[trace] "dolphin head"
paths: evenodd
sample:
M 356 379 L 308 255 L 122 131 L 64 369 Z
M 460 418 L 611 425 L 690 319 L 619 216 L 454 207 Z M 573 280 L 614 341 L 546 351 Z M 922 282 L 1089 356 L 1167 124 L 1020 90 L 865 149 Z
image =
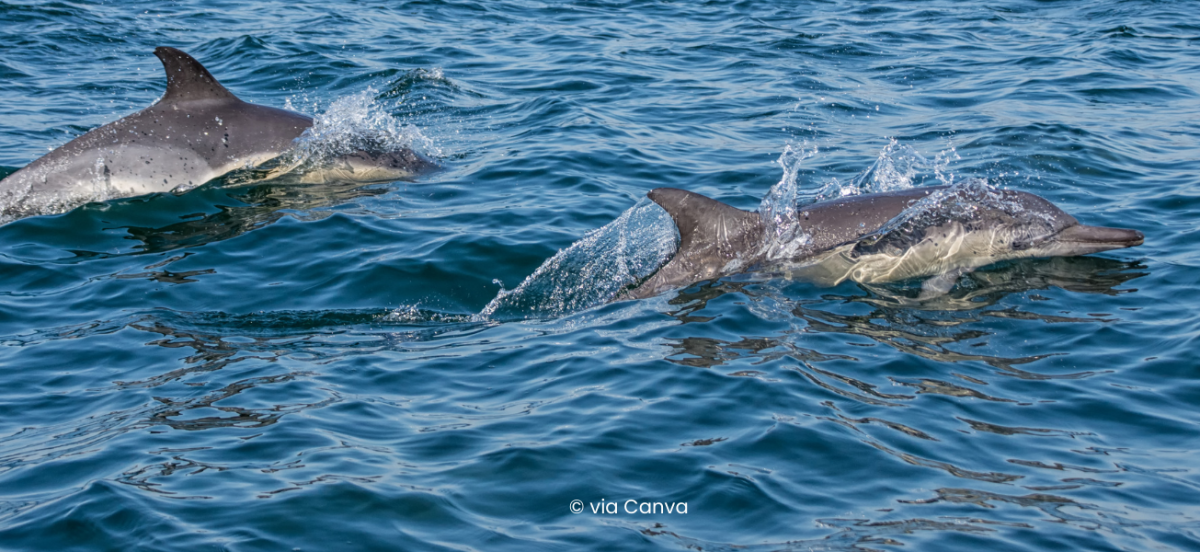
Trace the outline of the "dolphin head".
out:
M 1144 236 L 1142 232 L 1130 229 L 1090 226 L 1076 223 L 1065 227 L 1057 233 L 1027 247 L 1030 257 L 1074 256 L 1137 246 L 1144 243 Z
M 906 251 L 941 248 L 934 255 L 947 263 L 979 266 L 1006 259 L 1081 255 L 1142 244 L 1143 236 L 1139 231 L 1081 225 L 1077 219 L 1042 197 L 1029 193 L 968 184 L 961 186 L 933 188 L 933 192 L 858 242 L 852 251 L 855 258 L 878 254 L 897 256 Z
M 1002 224 L 1011 238 L 1010 245 L 1013 257 L 1039 257 L 1076 256 L 1141 245 L 1145 236 L 1138 230 L 1082 225 L 1078 220 L 1049 201 L 1034 194 L 1015 191 L 1003 191 L 1002 195 L 1006 201 L 1018 207 L 1021 216 Z M 1030 224 L 1030 219 L 1036 220 L 1043 224 Z

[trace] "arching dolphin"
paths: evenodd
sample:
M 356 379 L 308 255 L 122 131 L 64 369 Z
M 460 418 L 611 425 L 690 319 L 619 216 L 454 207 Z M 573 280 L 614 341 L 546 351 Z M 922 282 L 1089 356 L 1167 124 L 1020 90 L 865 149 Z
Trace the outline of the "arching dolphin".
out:
M 0 222 L 31 215 L 62 212 L 89 201 L 125 197 L 197 186 L 237 168 L 253 167 L 284 153 L 302 133 L 313 125 L 313 119 L 295 112 L 243 102 L 226 89 L 194 58 L 175 48 L 159 47 L 154 51 L 166 70 L 167 84 L 164 96 L 146 109 L 95 129 L 63 145 L 0 181 Z M 395 152 L 358 152 L 341 156 L 329 167 L 336 178 L 367 182 L 407 178 L 435 165 L 405 147 Z
M 679 189 L 658 188 L 647 195 L 671 216 L 681 237 L 675 255 L 643 284 L 623 295 L 628 298 L 647 297 L 672 289 L 753 269 L 784 272 L 831 285 L 849 279 L 864 283 L 881 283 L 933 275 L 924 285 L 926 295 L 947 292 L 963 272 L 1007 259 L 1081 255 L 1143 244 L 1143 234 L 1135 230 L 1087 226 L 1041 197 L 1028 193 L 969 186 L 951 187 L 942 186 L 854 196 L 814 204 L 798 209 L 793 220 L 780 221 L 787 225 L 799 225 L 800 233 L 781 256 L 773 250 L 767 224 L 758 212 L 744 211 L 706 197 Z

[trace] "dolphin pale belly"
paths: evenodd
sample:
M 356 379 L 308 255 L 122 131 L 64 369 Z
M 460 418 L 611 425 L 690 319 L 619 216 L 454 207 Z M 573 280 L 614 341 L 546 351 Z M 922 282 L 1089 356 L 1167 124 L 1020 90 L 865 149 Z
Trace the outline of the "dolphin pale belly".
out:
M 863 283 L 882 283 L 929 276 L 923 288 L 927 295 L 947 292 L 961 274 L 982 266 L 1009 259 L 1082 255 L 1143 244 L 1143 234 L 1135 230 L 1086 226 L 1045 199 L 1028 193 L 968 185 L 917 188 L 894 192 L 858 195 L 799 207 L 791 220 L 767 221 L 757 212 L 745 211 L 684 190 L 663 188 L 651 190 L 648 197 L 668 212 L 678 229 L 680 240 L 675 255 L 640 286 L 624 294 L 628 298 L 646 297 L 701 281 L 753 270 L 775 273 L 831 285 L 848 279 Z M 787 244 L 773 243 L 779 224 L 796 227 Z
M 93 130 L 65 144 L 0 181 L 0 222 L 32 215 L 64 212 L 89 201 L 118 198 L 195 187 L 238 168 L 251 168 L 282 155 L 313 123 L 313 119 L 295 112 L 243 102 L 225 88 L 198 62 L 183 51 L 161 46 L 154 51 L 164 66 L 167 82 L 165 94 L 156 103 L 143 110 Z M 330 178 L 360 182 L 385 181 L 409 177 L 433 167 L 433 163 L 405 147 L 400 151 L 351 153 L 332 160 Z

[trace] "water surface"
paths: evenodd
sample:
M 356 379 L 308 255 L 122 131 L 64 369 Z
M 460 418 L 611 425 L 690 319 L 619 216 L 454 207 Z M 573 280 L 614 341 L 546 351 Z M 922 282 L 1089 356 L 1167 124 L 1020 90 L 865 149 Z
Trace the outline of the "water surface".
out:
M 181 3 L 0 2 L 0 174 L 9 174 L 71 138 L 153 103 L 164 89 L 156 45 L 189 51 L 244 100 L 371 127 L 397 128 L 445 169 L 416 181 L 366 186 L 210 183 L 193 191 L 105 201 L 0 226 L 0 545 L 11 550 L 554 550 L 566 549 L 765 550 L 1200 550 L 1197 383 L 1200 187 L 1200 18 L 1184 3 L 907 3 L 583 2 Z M 920 282 L 827 287 L 775 278 L 732 277 L 637 301 L 605 301 L 669 250 L 670 224 L 643 197 L 656 186 L 680 187 L 750 210 L 777 184 L 794 182 L 798 201 L 849 188 L 892 189 L 976 179 L 1046 197 L 1087 224 L 1139 228 L 1146 245 L 1093 256 L 1004 263 L 963 276 L 946 296 L 919 301 Z M 626 513 L 627 504 L 686 504 L 686 513 Z

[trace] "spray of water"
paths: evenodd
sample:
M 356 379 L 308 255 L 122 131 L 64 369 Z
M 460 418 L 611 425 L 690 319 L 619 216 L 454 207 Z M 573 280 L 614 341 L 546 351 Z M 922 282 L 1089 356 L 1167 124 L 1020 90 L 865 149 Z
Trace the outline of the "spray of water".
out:
M 800 224 L 796 224 L 797 212 L 803 201 L 802 190 L 797 178 L 803 161 L 818 154 L 817 148 L 807 149 L 804 144 L 798 146 L 788 143 L 777 161 L 783 170 L 781 180 L 771 188 L 761 201 L 759 211 L 767 230 L 764 248 L 767 259 L 788 258 L 812 239 L 806 234 Z
M 901 143 L 893 138 L 880 152 L 870 167 L 851 178 L 849 182 L 843 183 L 836 178 L 829 179 L 816 193 L 810 195 L 814 202 L 861 194 L 879 193 L 907 189 L 924 185 L 929 182 L 931 177 L 942 185 L 953 185 L 956 175 L 949 171 L 950 162 L 961 159 L 952 145 L 940 152 L 931 160 L 919 153 L 912 147 Z
M 621 292 L 642 282 L 670 258 L 676 248 L 678 236 L 673 223 L 666 212 L 648 199 L 643 199 L 611 223 L 591 232 L 568 248 L 561 250 L 511 291 L 503 289 L 477 316 L 478 320 L 539 319 L 555 317 L 599 305 L 618 297 Z
M 285 177 L 302 177 L 308 173 L 321 170 L 337 163 L 338 157 L 359 152 L 383 153 L 399 151 L 407 147 L 428 157 L 439 158 L 445 155 L 416 125 L 406 123 L 391 115 L 387 101 L 377 100 L 378 92 L 369 87 L 361 92 L 338 98 L 313 118 L 313 125 L 302 134 L 288 151 L 264 165 L 229 175 L 226 179 L 228 185 L 242 185 Z M 295 110 L 293 102 L 289 99 L 284 107 Z
M 298 139 L 294 154 L 308 161 L 327 161 L 336 156 L 361 151 L 394 151 L 405 147 L 418 149 L 428 154 L 436 154 L 434 144 L 414 125 L 406 124 L 391 115 L 383 103 L 376 101 L 377 91 L 371 87 L 361 92 L 338 98 L 323 112 L 314 119 L 314 124 Z
M 417 305 L 402 305 L 382 316 L 378 317 L 377 321 L 382 322 L 419 325 L 424 324 L 455 324 L 468 323 L 476 320 L 473 316 L 466 314 L 447 313 L 435 310 L 422 308 Z
M 814 190 L 806 190 L 799 181 L 798 176 L 804 162 L 816 156 L 819 152 L 815 146 L 811 147 L 806 143 L 786 145 L 777 162 L 783 170 L 781 180 L 764 196 L 759 210 L 767 229 L 763 252 L 767 260 L 778 260 L 792 258 L 812 240 L 801 223 L 804 207 L 809 204 L 853 195 L 894 191 L 912 188 L 926 183 L 930 177 L 945 185 L 954 185 L 955 174 L 947 170 L 951 161 L 959 158 L 952 147 L 940 153 L 931 161 L 911 147 L 893 139 L 880 152 L 872 165 L 845 183 L 833 177 Z

